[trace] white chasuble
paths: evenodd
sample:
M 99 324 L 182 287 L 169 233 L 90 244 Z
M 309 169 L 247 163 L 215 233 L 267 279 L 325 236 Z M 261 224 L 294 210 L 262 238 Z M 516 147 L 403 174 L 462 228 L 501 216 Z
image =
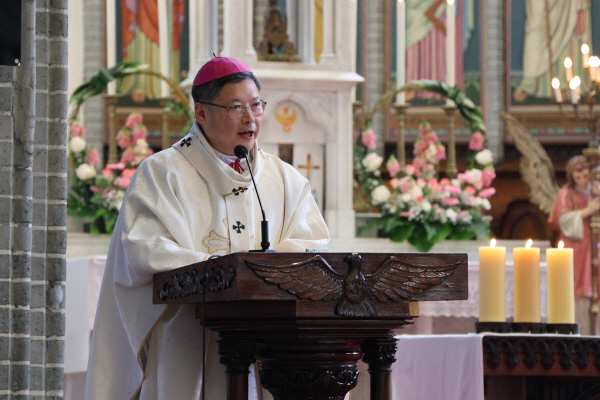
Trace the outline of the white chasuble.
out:
M 87 400 L 141 399 L 146 400 L 171 399 L 199 399 L 201 385 L 202 329 L 194 314 L 194 305 L 152 305 L 152 276 L 156 273 L 206 260 L 211 255 L 220 255 L 260 248 L 260 223 L 262 217 L 250 175 L 241 175 L 220 160 L 195 123 L 190 133 L 171 148 L 160 152 L 145 160 L 138 168 L 128 188 L 112 238 L 96 316 L 85 391 Z M 276 157 L 262 152 L 255 145 L 251 152 L 251 163 L 269 226 L 271 247 L 281 252 L 302 252 L 306 248 L 326 248 L 330 234 L 312 196 L 309 182 L 293 168 Z M 218 363 L 218 354 L 215 347 L 217 334 L 212 332 L 207 359 L 207 400 L 226 400 L 224 367 Z

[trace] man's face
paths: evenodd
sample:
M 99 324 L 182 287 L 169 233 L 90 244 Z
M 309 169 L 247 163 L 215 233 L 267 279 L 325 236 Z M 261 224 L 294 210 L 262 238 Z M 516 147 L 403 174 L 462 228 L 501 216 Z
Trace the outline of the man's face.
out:
M 587 188 L 589 180 L 589 169 L 584 169 L 582 170 L 573 172 L 573 179 L 578 187 L 585 189 Z
M 195 103 L 195 117 L 198 123 L 202 126 L 206 139 L 213 148 L 221 153 L 228 155 L 234 155 L 234 148 L 238 145 L 243 145 L 250 151 L 253 147 L 262 123 L 262 116 L 254 117 L 248 108 L 260 100 L 258 88 L 252 78 L 238 82 L 226 84 L 221 90 L 216 98 L 211 101 L 212 103 L 228 107 L 239 105 L 248 107 L 241 119 L 231 119 L 227 109 L 202 103 Z

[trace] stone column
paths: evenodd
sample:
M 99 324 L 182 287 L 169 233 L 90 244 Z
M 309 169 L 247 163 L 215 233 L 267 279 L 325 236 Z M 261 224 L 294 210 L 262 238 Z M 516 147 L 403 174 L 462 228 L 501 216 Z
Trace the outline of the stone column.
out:
M 367 22 L 366 31 L 366 40 L 368 44 L 366 57 L 367 61 L 366 85 L 368 109 L 372 108 L 377 101 L 379 97 L 385 93 L 384 55 L 385 51 L 384 46 L 384 36 L 385 4 L 383 0 L 366 1 Z M 385 119 L 384 112 L 379 112 L 373 119 L 373 128 L 377 138 L 377 152 L 382 156 L 385 133 Z
M 504 156 L 503 148 L 504 140 L 504 124 L 500 116 L 505 110 L 506 100 L 504 63 L 505 55 L 505 34 L 504 30 L 505 22 L 505 1 L 501 0 L 489 0 L 485 2 L 485 15 L 481 15 L 485 18 L 486 27 L 485 32 L 486 93 L 485 118 L 487 130 L 488 145 L 494 156 L 496 162 L 500 161 Z
M 0 343 L 0 392 L 8 398 L 24 398 L 39 397 L 58 399 L 63 398 L 65 266 L 66 238 L 67 153 L 66 149 L 67 127 L 67 0 L 55 0 L 50 3 L 24 0 L 22 4 L 22 57 L 20 67 L 0 66 L 0 168 L 4 175 L 0 182 L 0 332 L 2 336 Z
M 335 50 L 335 0 L 323 0 L 323 49 L 319 61 L 320 64 L 325 64 L 335 62 L 336 55 Z
M 104 58 L 104 4 L 103 0 L 87 0 L 83 2 L 83 17 L 85 22 L 84 37 L 85 46 L 81 50 L 83 54 L 84 72 L 84 81 L 88 80 L 104 67 L 105 63 Z M 101 157 L 103 157 L 104 136 L 104 109 L 103 96 L 95 96 L 85 101 L 80 111 L 80 117 L 82 117 L 87 133 L 86 139 L 89 146 L 94 146 L 99 152 Z M 71 57 L 81 57 L 76 54 Z

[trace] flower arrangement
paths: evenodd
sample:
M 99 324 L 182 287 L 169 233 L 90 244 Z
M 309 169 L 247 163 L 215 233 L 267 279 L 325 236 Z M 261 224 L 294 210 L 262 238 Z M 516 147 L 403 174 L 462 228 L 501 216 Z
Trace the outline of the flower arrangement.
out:
M 435 132 L 427 122 L 423 121 L 419 127 L 418 137 L 414 145 L 412 163 L 402 167 L 393 155 L 384 163 L 391 180 L 384 183 L 381 174 L 384 159 L 374 151 L 376 144 L 375 134 L 371 128 L 368 118 L 354 152 L 354 167 L 358 180 L 367 193 L 370 203 L 381 213 L 381 217 L 363 229 L 369 229 L 376 225 L 382 227 L 393 241 L 402 242 L 406 240 L 421 252 L 429 251 L 433 245 L 446 239 L 460 240 L 473 239 L 478 233 L 487 234 L 489 229 L 483 219 L 483 210 L 490 210 L 489 198 L 496 192 L 491 185 L 495 177 L 492 153 L 485 146 L 485 137 L 478 128 L 485 127 L 480 119 L 469 125 L 476 128 L 470 139 L 469 148 L 472 153 L 469 158 L 469 167 L 465 172 L 459 173 L 455 179 L 439 178 L 439 163 L 446 158 L 446 150 Z M 415 90 L 428 89 L 418 86 Z
M 68 214 L 77 217 L 92 217 L 91 232 L 95 234 L 101 233 L 96 225 L 99 220 L 103 221 L 106 232 L 112 233 L 117 219 L 126 190 L 137 167 L 145 159 L 153 154 L 146 140 L 148 131 L 142 122 L 142 115 L 136 111 L 128 116 L 124 127 L 120 130 L 117 136 L 117 143 L 121 153 L 120 161 L 103 167 L 100 158 L 96 149 L 87 146 L 85 139 L 85 129 L 77 119 L 70 124 L 70 135 L 68 143 L 71 167 L 69 176 L 71 183 L 67 201 Z

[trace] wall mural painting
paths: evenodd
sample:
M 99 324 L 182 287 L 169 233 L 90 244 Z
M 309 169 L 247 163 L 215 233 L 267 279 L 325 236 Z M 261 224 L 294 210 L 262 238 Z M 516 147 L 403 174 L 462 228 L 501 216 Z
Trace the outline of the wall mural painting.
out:
M 160 61 L 158 8 L 156 0 L 116 0 L 117 49 L 116 62 L 129 61 L 135 61 L 145 64 L 149 64 L 151 70 L 160 72 L 161 68 Z M 145 114 L 144 120 L 149 132 L 149 136 L 160 136 L 162 125 L 161 106 L 157 98 L 161 98 L 161 89 L 160 80 L 144 75 L 136 75 L 123 79 L 117 93 L 123 95 L 118 102 L 118 108 L 136 108 Z M 189 66 L 189 29 L 188 24 L 189 0 L 168 0 L 169 39 L 168 44 L 171 57 L 169 72 L 169 78 L 179 82 L 187 78 Z M 170 126 L 171 136 L 177 136 L 188 120 L 185 116 L 176 115 L 179 108 L 175 107 L 172 111 L 175 115 L 170 118 Z M 116 120 L 119 127 L 124 122 L 125 116 L 117 114 Z
M 416 0 L 406 2 L 406 83 L 419 79 L 431 79 L 446 81 L 446 0 Z M 456 9 L 455 82 L 476 104 L 481 105 L 481 57 L 480 53 L 481 21 L 481 2 L 474 0 L 456 0 Z M 417 126 L 425 116 L 435 129 L 443 128 L 447 122 L 443 115 L 408 115 L 406 134 L 409 141 L 417 135 Z M 443 103 L 434 93 L 407 93 L 407 102 L 414 106 L 433 106 L 437 109 Z M 396 81 L 396 20 L 392 17 L 392 65 L 393 81 Z M 392 127 L 388 140 L 395 141 L 397 133 L 395 117 L 392 117 Z M 470 131 L 462 126 L 459 120 L 456 135 L 468 137 Z M 397 3 L 394 2 L 392 13 L 395 16 Z
M 597 1 L 585 0 L 510 0 L 509 30 L 510 38 L 508 55 L 510 68 L 510 92 L 506 94 L 510 99 L 510 112 L 527 127 L 532 134 L 551 140 L 584 140 L 588 133 L 585 123 L 580 123 L 571 119 L 564 113 L 556 112 L 556 100 L 551 84 L 553 77 L 559 79 L 563 99 L 570 99 L 567 79 L 567 70 L 563 64 L 568 56 L 572 61 L 572 75 L 582 77 L 581 92 L 587 92 L 587 83 L 583 62 L 582 45 L 587 44 L 591 50 L 589 55 L 597 54 L 600 49 L 600 27 L 593 27 L 591 22 L 600 20 L 600 5 Z

